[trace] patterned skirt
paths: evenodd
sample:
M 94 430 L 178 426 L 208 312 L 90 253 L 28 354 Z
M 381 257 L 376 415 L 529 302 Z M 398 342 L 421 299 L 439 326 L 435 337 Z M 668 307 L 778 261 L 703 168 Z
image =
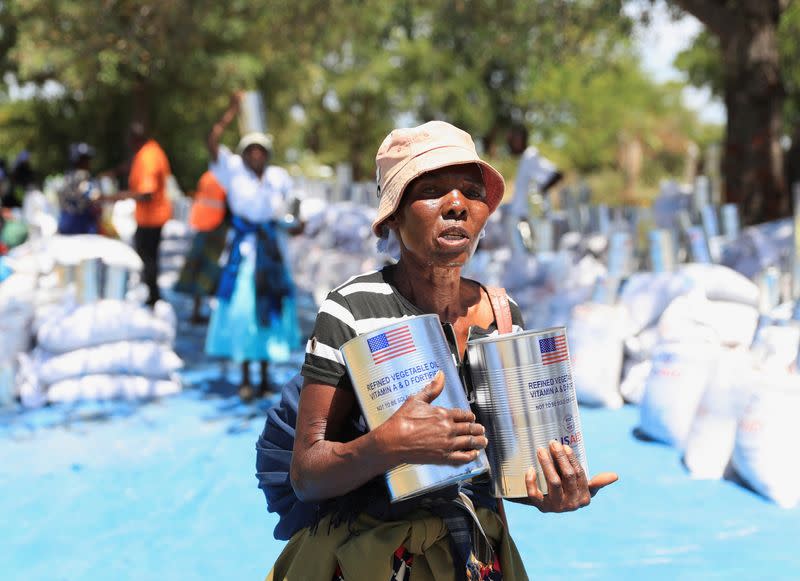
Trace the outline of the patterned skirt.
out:
M 274 319 L 266 326 L 259 323 L 259 319 L 256 315 L 255 260 L 243 260 L 235 281 L 235 287 L 230 300 L 217 299 L 217 303 L 212 312 L 207 333 L 205 351 L 207 355 L 229 359 L 238 363 L 246 361 L 267 361 L 277 363 L 283 363 L 290 360 L 292 352 L 301 345 L 301 337 L 295 300 L 291 298 L 284 299 L 281 316 Z
M 193 296 L 208 296 L 213 294 L 216 290 L 221 270 L 219 263 L 220 256 L 225 248 L 227 229 L 227 223 L 223 222 L 216 228 L 210 231 L 196 233 L 179 278 L 174 287 L 177 292 L 183 293 Z
M 466 572 L 466 578 L 470 581 L 501 581 L 503 579 L 499 561 L 496 554 L 493 563 L 487 565 L 480 562 L 473 556 Z M 391 576 L 388 581 L 409 581 L 411 577 L 411 572 L 413 565 L 413 555 L 408 552 L 404 547 L 400 547 L 395 552 L 393 556 L 393 568 Z M 341 570 L 338 565 L 331 581 L 346 581 Z

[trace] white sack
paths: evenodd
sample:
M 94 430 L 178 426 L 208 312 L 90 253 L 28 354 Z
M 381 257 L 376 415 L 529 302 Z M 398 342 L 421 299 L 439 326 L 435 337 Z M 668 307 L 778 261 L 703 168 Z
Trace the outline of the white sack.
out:
M 652 369 L 647 379 L 644 396 L 640 408 L 640 429 L 651 438 L 673 445 L 682 451 L 693 419 L 711 373 L 715 368 L 720 348 L 716 343 L 689 340 L 681 342 L 668 342 L 660 344 L 654 351 L 652 362 Z
M 147 340 L 171 344 L 175 336 L 175 326 L 154 315 L 148 308 L 124 301 L 107 299 L 79 306 L 61 318 L 52 320 L 42 326 L 37 336 L 39 346 L 52 353 L 61 353 L 111 342 Z
M 47 245 L 47 252 L 52 255 L 56 262 L 63 265 L 74 265 L 79 263 L 83 260 L 100 259 L 107 265 L 116 266 L 138 272 L 143 269 L 143 262 L 134 249 L 122 241 L 99 235 L 89 234 L 81 234 L 79 235 L 58 235 L 51 238 Z
M 178 378 L 168 379 L 156 379 L 127 375 L 88 375 L 83 377 L 65 380 L 51 385 L 47 392 L 47 398 L 49 402 L 64 402 L 69 403 L 82 400 L 136 399 L 172 395 L 180 392 L 181 386 Z
M 625 356 L 637 362 L 641 362 L 650 359 L 653 351 L 660 341 L 659 331 L 657 326 L 653 326 L 642 330 L 638 334 L 627 337 L 624 342 L 625 348 Z
M 758 362 L 762 366 L 779 372 L 794 371 L 796 360 L 800 346 L 800 327 L 793 325 L 766 325 L 760 328 L 753 346 L 752 351 Z
M 692 281 L 678 273 L 668 272 L 657 273 L 639 272 L 632 275 L 622 288 L 619 301 L 627 308 L 630 316 L 631 324 L 630 334 L 634 335 L 656 323 L 669 304 L 677 297 L 688 293 L 692 287 Z
M 627 310 L 618 306 L 588 303 L 574 307 L 568 330 L 569 349 L 573 370 L 573 377 L 578 401 L 584 404 L 614 408 L 622 407 L 623 402 L 619 389 L 620 378 L 623 359 L 623 340 L 627 326 Z
M 32 312 L 20 309 L 0 314 L 0 361 L 12 361 L 18 353 L 27 351 L 30 347 L 32 336 L 30 329 L 32 318 Z
M 685 449 L 684 462 L 693 478 L 704 479 L 718 479 L 722 478 L 733 451 L 738 420 L 743 410 L 743 400 L 746 396 L 753 370 L 752 358 L 748 352 L 742 349 L 723 349 L 720 356 L 718 363 L 708 382 L 704 393 L 692 422 Z
M 676 298 L 664 312 L 658 324 L 659 335 L 662 340 L 677 341 L 685 339 L 691 327 L 702 327 L 717 341 L 723 345 L 731 347 L 749 347 L 753 340 L 759 317 L 758 312 L 754 307 L 740 303 L 708 300 L 696 289 L 687 295 Z
M 34 296 L 37 283 L 36 276 L 32 274 L 15 273 L 15 272 L 0 283 L 0 319 L 7 312 L 23 309 L 32 311 L 34 304 Z
M 757 307 L 759 300 L 759 291 L 757 286 L 745 276 L 726 266 L 715 264 L 690 263 L 682 266 L 679 272 L 692 281 L 695 287 L 702 289 L 708 300 L 734 302 Z
M 46 404 L 46 397 L 42 388 L 39 382 L 34 363 L 29 354 L 25 353 L 21 353 L 18 357 L 18 366 L 15 381 L 16 391 L 20 398 L 22 405 L 30 408 L 39 407 Z
M 60 381 L 85 375 L 105 374 L 110 375 L 121 374 L 135 375 L 152 378 L 167 378 L 181 368 L 184 362 L 167 345 L 148 341 L 132 342 L 128 340 L 80 349 L 63 354 L 51 355 L 39 349 L 35 350 L 33 357 L 37 365 L 39 380 L 43 385 L 50 385 Z
M 781 373 L 771 372 L 761 376 L 754 385 L 745 411 L 738 424 L 732 460 L 732 465 L 737 474 L 756 491 L 785 508 L 796 507 L 800 499 L 800 455 L 793 449 L 797 442 L 800 411 L 800 376 Z
M 643 397 L 648 377 L 652 369 L 652 360 L 648 359 L 641 361 L 635 361 L 630 359 L 625 362 L 623 373 L 623 379 L 620 385 L 620 391 L 621 395 L 625 401 L 636 405 L 640 404 Z

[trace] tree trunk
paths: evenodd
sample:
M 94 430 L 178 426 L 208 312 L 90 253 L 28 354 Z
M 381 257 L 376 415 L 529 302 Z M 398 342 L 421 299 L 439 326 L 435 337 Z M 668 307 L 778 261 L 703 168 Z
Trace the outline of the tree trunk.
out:
M 726 201 L 738 204 L 744 224 L 752 224 L 775 219 L 790 214 L 790 198 L 784 177 L 782 149 L 779 142 L 782 132 L 782 110 L 784 98 L 777 41 L 777 29 L 780 17 L 780 10 L 777 0 L 743 0 L 727 12 L 725 30 L 719 35 L 723 54 L 725 102 L 727 109 L 727 127 L 723 169 Z

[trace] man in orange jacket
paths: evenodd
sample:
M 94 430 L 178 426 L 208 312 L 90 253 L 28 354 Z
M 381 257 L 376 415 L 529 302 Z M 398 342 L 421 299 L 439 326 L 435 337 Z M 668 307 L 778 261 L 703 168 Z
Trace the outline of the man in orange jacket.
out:
M 134 236 L 134 245 L 137 252 L 144 262 L 143 279 L 149 290 L 147 304 L 153 306 L 160 297 L 157 279 L 159 270 L 158 257 L 163 225 L 169 220 L 172 214 L 172 207 L 166 192 L 167 180 L 171 173 L 169 162 L 165 153 L 158 143 L 149 137 L 144 124 L 135 121 L 129 129 L 129 142 L 134 155 L 131 165 L 128 181 L 128 187 L 136 201 L 135 217 L 138 226 Z

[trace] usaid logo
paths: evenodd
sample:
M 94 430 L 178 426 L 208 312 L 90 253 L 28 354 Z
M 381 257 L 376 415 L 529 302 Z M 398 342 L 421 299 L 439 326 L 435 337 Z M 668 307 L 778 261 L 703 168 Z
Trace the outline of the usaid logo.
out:
M 574 419 L 572 415 L 570 414 L 571 415 L 567 415 L 564 419 L 564 423 L 566 428 L 569 433 L 573 433 L 575 428 L 574 423 Z

